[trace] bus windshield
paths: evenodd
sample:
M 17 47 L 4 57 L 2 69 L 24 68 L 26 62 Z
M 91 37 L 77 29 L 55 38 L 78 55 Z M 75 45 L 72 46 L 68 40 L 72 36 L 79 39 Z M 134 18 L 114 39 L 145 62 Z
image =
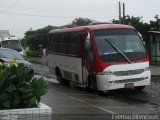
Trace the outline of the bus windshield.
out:
M 147 56 L 146 57 L 146 52 L 143 44 L 139 36 L 135 30 L 133 29 L 109 29 L 105 30 L 99 30 L 93 31 L 94 37 L 95 40 L 98 53 L 101 59 L 102 60 L 106 62 L 125 62 L 124 56 L 125 55 L 130 61 L 137 60 L 145 59 Z M 122 53 L 118 52 L 113 46 L 114 45 L 119 51 L 123 52 Z M 113 44 L 111 44 L 107 41 L 109 41 Z M 123 53 L 124 55 L 122 55 Z
M 18 52 L 22 51 L 21 45 L 19 40 L 4 40 L 6 41 L 2 41 L 1 45 L 3 46 L 1 47 L 13 49 L 18 51 Z

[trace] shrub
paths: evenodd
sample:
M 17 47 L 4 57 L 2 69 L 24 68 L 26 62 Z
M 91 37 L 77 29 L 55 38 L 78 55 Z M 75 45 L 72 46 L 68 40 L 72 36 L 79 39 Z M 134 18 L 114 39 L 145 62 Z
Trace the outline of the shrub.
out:
M 42 78 L 35 78 L 34 79 L 33 74 L 29 74 L 29 71 L 22 65 L 24 64 L 13 64 L 9 67 L 5 67 L 3 70 L 2 64 L 1 62 L 0 67 L 0 109 L 9 109 L 22 108 L 26 108 L 37 107 L 40 100 L 40 97 L 46 93 L 46 81 Z
M 40 56 L 40 52 L 38 51 L 28 50 L 27 52 L 26 50 L 26 55 L 32 57 L 39 57 Z

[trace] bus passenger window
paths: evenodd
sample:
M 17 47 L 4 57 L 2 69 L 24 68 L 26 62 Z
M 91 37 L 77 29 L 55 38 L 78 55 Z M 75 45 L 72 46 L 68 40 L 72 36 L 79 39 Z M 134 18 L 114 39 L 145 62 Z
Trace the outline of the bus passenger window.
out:
M 59 33 L 59 38 L 57 44 L 56 48 L 57 47 L 56 51 L 57 49 L 57 53 L 64 54 L 68 53 L 67 52 L 67 47 L 66 38 L 66 34 L 62 33 L 60 35 Z
M 57 34 L 51 34 L 49 37 L 48 46 L 48 50 L 51 52 L 56 52 L 56 49 L 58 36 Z
M 91 48 L 88 52 L 88 58 L 91 63 L 94 63 L 94 54 Z
M 77 41 L 78 37 L 78 34 L 77 33 L 73 33 L 72 35 L 71 33 L 70 39 L 68 41 L 68 54 L 71 55 L 76 55 L 77 53 L 77 43 L 78 39 Z

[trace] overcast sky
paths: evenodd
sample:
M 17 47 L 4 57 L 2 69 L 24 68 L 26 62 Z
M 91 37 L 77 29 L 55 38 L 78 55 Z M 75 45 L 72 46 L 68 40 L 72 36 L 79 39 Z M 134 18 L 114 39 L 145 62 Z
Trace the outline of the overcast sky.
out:
M 132 15 L 136 17 L 140 16 L 144 17 L 141 19 L 145 22 L 149 22 L 150 20 L 154 20 L 154 16 L 156 15 L 160 15 L 160 0 L 0 0 L 0 30 L 9 30 L 11 34 L 16 35 L 16 36 L 21 38 L 23 37 L 25 32 L 29 30 L 32 26 L 33 31 L 34 30 L 45 27 L 45 26 L 50 25 L 59 26 L 64 25 L 70 23 L 76 18 L 82 17 L 87 18 L 88 18 L 99 21 L 110 21 L 115 18 L 116 19 L 118 19 L 118 2 L 121 1 L 121 3 L 125 2 L 126 10 L 126 14 Z

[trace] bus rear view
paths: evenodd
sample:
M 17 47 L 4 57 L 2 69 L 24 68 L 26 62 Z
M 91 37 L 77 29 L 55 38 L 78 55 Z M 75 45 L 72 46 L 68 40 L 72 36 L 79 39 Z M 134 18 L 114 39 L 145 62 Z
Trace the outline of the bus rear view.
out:
M 7 38 L 3 38 L 1 42 L 1 47 L 6 48 L 14 49 L 15 50 L 22 54 L 22 47 L 19 39 L 15 37 L 5 37 Z

